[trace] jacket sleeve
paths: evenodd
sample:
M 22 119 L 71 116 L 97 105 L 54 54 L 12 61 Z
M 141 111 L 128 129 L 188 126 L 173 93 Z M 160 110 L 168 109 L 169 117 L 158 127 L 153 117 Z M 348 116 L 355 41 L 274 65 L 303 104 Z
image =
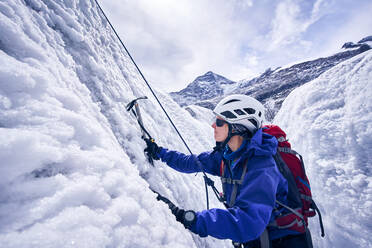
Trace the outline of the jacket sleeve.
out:
M 199 156 L 193 155 L 186 155 L 182 153 L 176 151 L 172 151 L 164 148 L 162 148 L 158 154 L 158 157 L 169 166 L 174 169 L 180 172 L 187 173 L 191 173 L 200 172 L 203 170 L 207 173 L 214 175 L 219 175 L 219 167 L 222 160 L 222 155 L 218 152 L 205 152 L 198 155 Z
M 278 183 L 280 182 L 278 175 L 269 168 L 255 170 L 248 173 L 245 178 L 244 183 L 237 197 L 234 207 L 227 209 L 213 209 L 197 212 L 197 222 L 191 227 L 191 231 L 204 237 L 209 235 L 221 239 L 230 239 L 234 241 L 243 243 L 252 240 L 257 239 L 269 223 L 272 211 L 275 204 L 275 197 Z

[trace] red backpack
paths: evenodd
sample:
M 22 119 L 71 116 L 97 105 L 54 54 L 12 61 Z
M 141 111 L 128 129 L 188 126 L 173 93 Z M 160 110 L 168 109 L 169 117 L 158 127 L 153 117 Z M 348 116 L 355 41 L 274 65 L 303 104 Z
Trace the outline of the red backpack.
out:
M 320 212 L 312 198 L 311 190 L 309 181 L 306 175 L 302 156 L 295 151 L 291 149 L 291 145 L 286 138 L 286 133 L 279 127 L 275 125 L 267 125 L 263 126 L 263 132 L 274 136 L 278 141 L 278 150 L 274 158 L 279 170 L 288 182 L 288 187 L 287 206 L 277 201 L 277 204 L 288 210 L 275 219 L 275 223 L 270 223 L 269 226 L 275 226 L 282 229 L 288 229 L 303 233 L 305 232 L 308 224 L 308 218 L 313 217 L 318 213 L 322 237 L 324 237 L 324 230 Z

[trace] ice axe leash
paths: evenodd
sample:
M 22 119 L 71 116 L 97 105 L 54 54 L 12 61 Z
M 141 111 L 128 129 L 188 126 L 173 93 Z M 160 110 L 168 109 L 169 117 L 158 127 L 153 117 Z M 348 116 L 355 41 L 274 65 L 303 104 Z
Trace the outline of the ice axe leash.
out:
M 192 156 L 193 154 L 191 150 L 185 141 L 175 125 L 171 119 L 161 103 L 153 90 L 136 63 L 126 47 L 118 34 L 98 2 L 98 0 L 94 0 L 99 10 L 102 14 L 114 33 L 120 42 L 126 53 L 127 54 L 139 73 L 144 81 L 148 87 L 165 114 L 177 133 L 186 147 Z M 219 200 L 219 194 L 217 189 L 215 188 L 213 180 L 210 179 L 206 174 L 203 167 L 197 157 L 195 156 L 196 161 L 200 169 L 203 174 L 205 185 L 206 191 L 207 209 L 209 209 L 209 202 L 207 186 L 210 185 L 213 190 L 213 191 Z M 138 122 L 142 130 L 146 133 L 145 129 L 143 125 L 144 124 L 139 121 Z M 150 135 L 148 133 L 148 131 L 146 135 Z M 138 117 L 137 120 L 139 120 Z

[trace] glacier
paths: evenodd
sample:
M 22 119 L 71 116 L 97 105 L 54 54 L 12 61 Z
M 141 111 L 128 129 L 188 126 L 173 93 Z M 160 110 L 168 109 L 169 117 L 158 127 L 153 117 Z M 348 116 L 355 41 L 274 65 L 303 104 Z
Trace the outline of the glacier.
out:
M 304 157 L 315 200 L 321 208 L 328 238 L 322 239 L 317 234 L 313 233 L 313 238 L 316 242 L 316 247 L 372 247 L 371 231 L 372 211 L 372 122 L 372 100 L 372 52 L 368 51 L 338 65 L 323 74 L 317 79 L 291 92 L 284 102 L 274 121 L 290 134 L 290 140 L 292 144 Z M 313 221 L 310 230 L 317 230 L 317 223 Z
M 158 202 L 149 187 L 159 191 L 183 208 L 199 211 L 206 208 L 203 178 L 200 174 L 182 175 L 158 161 L 152 167 L 147 161 L 143 151 L 145 144 L 141 138 L 141 132 L 135 119 L 125 108 L 126 104 L 137 97 L 145 95 L 150 98 L 140 102 L 144 124 L 159 145 L 187 153 L 185 148 L 107 23 L 92 0 L 14 0 L 0 2 L 0 159 L 0 247 L 231 247 L 231 242 L 210 237 L 202 239 L 186 230 L 175 219 L 165 204 Z M 368 51 L 334 67 L 318 78 L 293 91 L 283 103 L 274 121 L 286 130 L 294 148 L 304 156 L 315 199 L 322 211 L 326 232 L 326 238 L 319 238 L 317 218 L 313 218 L 310 222 L 315 247 L 372 247 L 371 228 L 372 199 L 371 156 L 371 96 L 372 52 Z M 210 119 L 214 117 L 208 110 L 193 106 L 187 110 L 180 108 L 167 93 L 154 89 L 194 154 L 211 149 L 214 145 Z M 211 207 L 223 208 L 210 192 Z M 218 187 L 218 178 L 214 178 Z

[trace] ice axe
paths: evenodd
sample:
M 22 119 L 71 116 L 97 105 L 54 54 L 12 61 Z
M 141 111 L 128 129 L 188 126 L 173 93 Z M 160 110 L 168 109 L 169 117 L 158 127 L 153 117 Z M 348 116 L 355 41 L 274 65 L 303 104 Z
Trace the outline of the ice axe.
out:
M 141 128 L 142 136 L 142 138 L 146 138 L 147 135 L 147 138 L 152 139 L 151 135 L 149 133 L 145 128 L 143 124 L 143 122 L 140 110 L 139 105 L 137 101 L 143 99 L 149 99 L 145 96 L 141 96 L 143 97 L 139 97 L 133 100 L 129 103 L 127 104 L 126 109 L 128 111 L 132 111 L 132 112 L 136 118 L 138 123 Z M 133 108 L 134 106 L 134 110 Z
M 131 110 L 134 115 L 135 116 L 140 127 L 141 128 L 142 136 L 141 138 L 145 140 L 147 137 L 151 142 L 155 142 L 155 141 L 151 136 L 144 126 L 140 110 L 138 102 L 138 100 L 147 99 L 148 99 L 147 96 L 141 96 L 143 97 L 139 97 L 133 100 L 127 104 L 126 109 L 129 113 Z M 153 165 L 153 159 L 149 156 L 147 156 L 150 163 Z M 134 110 L 133 108 L 134 106 Z

